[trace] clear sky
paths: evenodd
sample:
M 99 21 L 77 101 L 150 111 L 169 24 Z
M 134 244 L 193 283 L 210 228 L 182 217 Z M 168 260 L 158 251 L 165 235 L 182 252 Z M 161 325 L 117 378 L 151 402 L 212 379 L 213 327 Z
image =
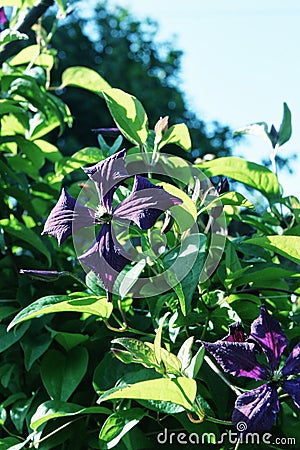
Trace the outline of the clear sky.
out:
M 130 0 L 110 0 L 110 4 L 116 4 L 127 7 L 138 19 L 149 17 L 158 22 L 160 26 L 157 41 L 168 40 L 175 36 L 174 41 L 176 48 L 184 52 L 181 71 L 182 88 L 185 92 L 191 108 L 207 121 L 217 120 L 235 129 L 257 121 L 264 121 L 278 128 L 281 122 L 284 100 L 292 111 L 293 131 L 292 139 L 281 148 L 285 156 L 295 153 L 299 155 L 298 159 L 292 163 L 296 174 L 292 176 L 283 170 L 279 175 L 286 195 L 293 194 L 300 197 L 300 1 L 296 0 Z M 235 149 L 235 154 L 242 155 L 252 161 L 259 162 L 269 154 L 269 148 L 262 139 L 252 136 Z

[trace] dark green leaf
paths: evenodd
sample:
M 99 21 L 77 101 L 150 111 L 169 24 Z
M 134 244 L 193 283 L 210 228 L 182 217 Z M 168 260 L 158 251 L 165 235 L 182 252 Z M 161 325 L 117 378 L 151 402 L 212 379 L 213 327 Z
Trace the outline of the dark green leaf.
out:
M 83 347 L 76 347 L 69 351 L 66 355 L 63 353 L 56 350 L 49 350 L 42 360 L 41 369 L 41 377 L 44 385 L 50 397 L 54 400 L 67 401 L 80 383 L 86 372 L 88 365 L 88 351 Z
M 290 139 L 292 133 L 291 114 L 291 113 L 286 103 L 284 103 L 284 107 L 283 118 L 280 126 L 279 133 L 278 141 L 278 145 L 281 146 L 285 143 Z

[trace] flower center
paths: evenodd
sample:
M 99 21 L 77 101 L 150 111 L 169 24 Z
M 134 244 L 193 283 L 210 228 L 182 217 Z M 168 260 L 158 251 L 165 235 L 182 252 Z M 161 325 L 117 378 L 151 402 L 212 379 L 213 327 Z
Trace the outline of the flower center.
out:
M 281 379 L 282 375 L 280 370 L 275 370 L 272 375 L 272 381 L 277 382 Z
M 108 213 L 107 209 L 101 204 L 100 203 L 97 207 L 95 214 L 95 218 L 99 220 L 101 223 L 105 223 L 110 222 L 112 218 L 112 214 Z

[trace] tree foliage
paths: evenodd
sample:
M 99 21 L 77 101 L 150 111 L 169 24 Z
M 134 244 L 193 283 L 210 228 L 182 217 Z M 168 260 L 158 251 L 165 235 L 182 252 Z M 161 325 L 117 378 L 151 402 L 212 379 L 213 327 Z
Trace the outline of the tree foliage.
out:
M 193 119 L 187 115 L 171 66 L 179 62 L 179 55 L 168 49 L 164 58 L 154 50 L 151 38 L 145 47 L 141 23 L 136 23 L 124 12 L 124 23 L 103 10 L 102 16 L 116 21 L 109 24 L 111 39 L 117 39 L 118 25 L 124 36 L 124 73 L 116 74 L 117 61 L 112 58 L 106 43 L 97 51 L 96 43 L 82 33 L 87 22 L 71 23 L 62 27 L 58 55 L 62 50 L 64 36 L 65 54 L 60 54 L 60 71 L 54 72 L 56 54 L 45 28 L 36 27 L 37 44 L 27 39 L 24 48 L 6 60 L 0 71 L 0 171 L 1 185 L 0 208 L 0 447 L 4 449 L 79 450 L 116 448 L 122 450 L 152 449 L 168 444 L 173 448 L 185 441 L 188 449 L 196 443 L 208 446 L 210 437 L 221 449 L 250 448 L 246 441 L 232 442 L 250 421 L 236 423 L 234 412 L 245 397 L 252 401 L 249 410 L 263 432 L 258 444 L 251 442 L 251 448 L 271 448 L 265 440 L 271 433 L 275 449 L 282 449 L 287 441 L 295 449 L 299 440 L 299 352 L 300 330 L 299 296 L 300 230 L 300 202 L 295 196 L 285 197 L 275 171 L 243 159 L 229 156 L 190 164 L 192 149 L 188 125 L 193 129 Z M 153 193 L 141 188 L 139 198 L 147 203 L 143 217 L 139 201 L 129 211 L 139 224 L 155 214 L 155 221 L 146 229 L 132 222 L 119 231 L 118 242 L 126 252 L 133 248 L 138 256 L 124 266 L 117 278 L 108 303 L 103 277 L 79 264 L 79 246 L 93 243 L 102 223 L 104 205 L 100 203 L 104 184 L 116 180 L 111 198 L 112 214 L 136 192 L 134 178 L 137 174 L 147 178 L 143 184 L 179 200 L 161 215 Z M 291 113 L 285 104 L 283 119 L 275 142 L 274 133 L 268 132 L 274 168 L 283 143 L 291 136 Z M 5 42 L 27 38 L 10 29 L 32 5 L 30 1 L 19 4 L 1 36 Z M 90 127 L 116 124 L 121 135 L 108 142 L 102 135 L 91 147 Z M 253 205 L 242 193 L 232 190 L 232 180 L 257 190 L 265 200 L 262 205 Z M 77 233 L 78 211 L 87 211 L 96 229 L 94 234 Z M 81 67 L 80 55 L 71 60 L 66 50 L 69 44 L 85 50 L 91 59 L 91 68 Z M 57 228 L 64 228 L 66 238 L 60 248 L 53 237 L 45 236 L 45 221 L 52 210 L 53 229 L 48 232 L 57 237 Z M 153 62 L 147 66 L 147 51 L 142 61 L 133 59 L 125 72 L 128 53 L 140 59 L 132 44 L 148 48 Z M 84 115 L 85 132 L 81 137 L 71 126 Z M 275 370 L 267 372 L 264 353 L 276 359 Z M 111 242 L 101 242 L 98 247 L 107 251 L 106 258 L 116 250 Z M 174 120 L 171 109 L 161 112 L 162 101 L 166 108 L 177 92 Z M 276 392 L 274 412 L 263 393 Z M 215 189 L 208 179 L 215 176 L 225 177 Z M 68 191 L 70 204 L 59 202 L 60 193 Z M 246 369 L 256 375 L 251 379 L 237 376 Z M 150 80 L 138 99 L 134 94 L 146 80 Z M 257 392 L 265 408 L 256 408 Z M 162 114 L 170 114 L 169 124 L 165 118 L 156 122 Z M 123 161 L 115 157 L 123 146 Z M 76 102 L 85 107 L 74 112 Z M 76 148 L 86 138 L 89 145 Z M 99 189 L 93 194 L 91 179 Z M 165 70 L 165 76 L 159 79 L 158 70 Z M 292 398 L 280 391 L 287 387 Z M 157 71 L 149 77 L 149 70 L 157 66 Z M 175 147 L 179 156 L 168 155 Z M 228 349 L 225 359 L 219 348 Z M 285 368 L 279 369 L 279 355 Z M 109 163 L 117 160 L 117 170 Z M 268 373 L 267 379 L 256 376 Z
M 180 76 L 182 52 L 175 49 L 172 42 L 158 43 L 156 37 L 158 25 L 150 19 L 141 22 L 133 17 L 129 11 L 121 7 L 111 8 L 108 2 L 102 2 L 97 5 L 93 14 L 86 20 L 76 9 L 69 17 L 65 24 L 60 27 L 54 37 L 53 46 L 58 49 L 58 67 L 53 80 L 59 83 L 61 74 L 68 66 L 77 65 L 84 54 L 84 65 L 94 69 L 110 82 L 111 86 L 117 87 L 138 97 L 148 112 L 152 128 L 160 117 L 169 116 L 172 123 L 186 123 L 189 128 L 193 144 L 193 158 L 211 153 L 221 156 L 230 155 L 233 144 L 232 134 L 229 128 L 216 122 L 208 128 L 203 120 L 192 111 L 186 101 Z M 75 136 L 80 146 L 94 145 L 97 139 L 91 135 L 91 128 L 112 126 L 113 123 L 104 106 L 100 108 L 92 95 L 83 98 L 86 94 L 74 89 L 69 89 L 61 95 L 74 113 L 74 126 L 71 132 L 65 135 L 65 152 L 74 145 Z

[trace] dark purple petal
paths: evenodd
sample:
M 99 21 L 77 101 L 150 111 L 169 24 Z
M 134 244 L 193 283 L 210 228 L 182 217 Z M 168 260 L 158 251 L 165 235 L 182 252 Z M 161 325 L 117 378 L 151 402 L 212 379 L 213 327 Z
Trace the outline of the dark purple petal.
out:
M 67 237 L 71 235 L 73 230 L 77 230 L 84 227 L 93 225 L 94 221 L 93 212 L 92 210 L 82 205 L 78 202 L 63 188 L 60 196 L 56 205 L 52 210 L 44 226 L 42 235 L 48 234 L 56 238 L 59 246 L 60 246 Z
M 282 369 L 282 373 L 284 376 L 293 375 L 297 375 L 300 371 L 300 341 L 293 349 L 292 351 L 286 360 L 284 365 Z
M 256 359 L 255 344 L 246 342 L 236 342 L 218 341 L 214 343 L 203 342 L 204 347 L 213 355 L 224 371 L 238 377 L 243 376 L 256 379 L 257 380 L 264 380 L 268 378 L 269 372 L 266 367 L 259 364 Z
M 96 128 L 91 130 L 93 131 L 102 134 L 103 136 L 112 137 L 120 135 L 121 133 L 119 129 L 115 127 L 111 127 L 109 128 Z
M 300 378 L 297 378 L 293 379 L 284 381 L 282 388 L 290 395 L 298 409 L 300 409 Z
M 122 255 L 120 251 L 115 244 L 116 241 L 114 237 L 112 227 L 110 223 L 103 224 L 93 245 L 81 256 L 78 259 L 92 270 L 102 282 L 105 288 L 108 292 L 112 293 L 114 283 L 118 275 L 121 271 L 130 261 Z
M 251 336 L 261 347 L 265 353 L 269 362 L 272 371 L 278 369 L 279 364 L 280 362 L 281 356 L 288 342 L 285 335 L 282 330 L 277 320 L 274 319 L 267 311 L 265 305 L 261 305 L 261 311 L 260 316 L 252 323 L 251 330 Z
M 106 208 L 108 212 L 111 212 L 112 206 L 113 195 L 122 180 L 124 180 L 130 176 L 125 167 L 125 161 L 126 151 L 124 149 L 88 168 L 83 168 L 84 172 L 88 175 L 91 180 L 95 182 L 101 204 Z
M 118 205 L 114 212 L 114 219 L 130 220 L 134 221 L 141 229 L 148 229 L 152 227 L 161 214 L 172 206 L 183 203 L 180 199 L 168 193 L 160 186 L 156 186 L 146 179 L 138 175 L 136 175 L 132 193 L 119 205 Z
M 226 336 L 222 339 L 223 341 L 232 342 L 245 342 L 247 338 L 247 336 L 245 332 L 243 327 L 240 322 L 234 322 L 233 324 L 229 325 L 229 332 L 227 336 Z
M 55 281 L 61 277 L 66 275 L 66 272 L 51 271 L 37 270 L 32 270 L 20 269 L 19 273 L 22 274 L 27 275 L 34 279 L 39 279 L 37 280 L 52 282 L 50 281 Z
M 6 23 L 7 22 L 7 18 L 5 12 L 4 7 L 1 7 L 0 10 L 0 25 L 2 25 Z
M 276 415 L 280 409 L 277 391 L 276 388 L 269 384 L 265 384 L 248 392 L 244 393 L 238 397 L 235 403 L 235 408 L 232 417 L 232 421 L 239 431 L 241 431 L 242 425 L 244 429 L 242 434 L 257 432 L 259 433 L 270 430 L 274 424 L 276 419 Z

